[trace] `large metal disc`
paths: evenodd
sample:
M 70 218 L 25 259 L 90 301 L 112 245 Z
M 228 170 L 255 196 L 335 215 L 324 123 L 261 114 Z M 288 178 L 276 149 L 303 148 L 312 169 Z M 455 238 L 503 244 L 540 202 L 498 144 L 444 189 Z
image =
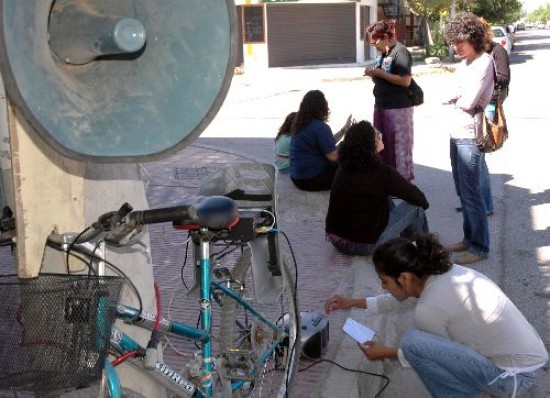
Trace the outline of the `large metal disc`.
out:
M 236 12 L 233 0 L 0 0 L 0 66 L 8 94 L 43 140 L 65 155 L 76 159 L 103 162 L 128 162 L 155 159 L 177 151 L 190 144 L 214 118 L 227 94 L 234 71 L 236 59 L 237 34 Z M 101 56 L 84 65 L 71 65 L 58 58 L 49 43 L 49 19 L 52 11 L 71 2 L 93 13 L 119 16 L 139 21 L 146 30 L 146 44 L 140 51 L 130 54 Z M 68 37 L 75 33 L 67 30 Z

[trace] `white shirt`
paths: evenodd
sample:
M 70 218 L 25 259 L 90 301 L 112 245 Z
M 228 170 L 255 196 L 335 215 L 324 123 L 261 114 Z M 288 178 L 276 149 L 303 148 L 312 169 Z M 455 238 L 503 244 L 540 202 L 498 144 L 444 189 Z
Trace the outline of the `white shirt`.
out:
M 466 60 L 462 61 L 456 69 L 454 81 L 456 82 L 455 86 L 451 91 L 450 99 L 455 101 L 446 124 L 448 130 L 451 138 L 468 139 L 472 139 L 476 138 L 476 133 L 474 129 L 474 122 L 473 111 L 477 107 L 481 110 L 485 108 L 492 96 L 494 87 L 494 62 L 491 56 L 483 52 L 480 56 L 468 64 Z
M 501 369 L 514 373 L 533 371 L 543 366 L 548 360 L 548 353 L 537 332 L 517 308 L 495 283 L 482 274 L 471 269 L 454 264 L 447 273 L 429 277 L 419 298 L 400 302 L 389 294 L 367 298 L 367 311 L 384 312 L 398 307 L 415 305 L 415 326 L 420 330 L 439 335 L 474 349 L 489 359 Z M 405 365 L 402 353 L 399 354 L 400 361 Z

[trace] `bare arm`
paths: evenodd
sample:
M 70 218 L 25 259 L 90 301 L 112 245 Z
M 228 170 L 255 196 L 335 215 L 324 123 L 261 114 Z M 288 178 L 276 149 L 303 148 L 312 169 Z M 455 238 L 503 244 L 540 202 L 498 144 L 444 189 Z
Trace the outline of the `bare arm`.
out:
M 338 151 L 336 150 L 333 151 L 327 154 L 325 154 L 325 156 L 329 161 L 333 162 L 337 162 L 338 160 Z
M 351 113 L 347 118 L 346 122 L 342 128 L 336 133 L 334 135 L 336 142 L 339 142 L 344 136 L 350 127 L 355 121 L 352 116 Z
M 357 299 L 344 297 L 339 295 L 335 295 L 328 299 L 325 304 L 325 311 L 327 314 L 335 310 L 347 310 L 355 308 L 367 309 L 367 304 L 366 299 L 362 298 L 363 299 Z

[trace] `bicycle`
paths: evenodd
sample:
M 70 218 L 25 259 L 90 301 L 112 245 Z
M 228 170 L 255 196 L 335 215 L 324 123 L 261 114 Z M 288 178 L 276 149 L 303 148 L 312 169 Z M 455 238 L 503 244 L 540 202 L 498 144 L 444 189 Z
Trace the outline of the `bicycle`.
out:
M 195 270 L 196 286 L 200 296 L 200 323 L 197 327 L 163 318 L 158 307 L 156 316 L 145 312 L 140 308 L 123 305 L 117 307 L 117 318 L 134 326 L 152 330 L 152 339 L 145 349 L 116 327 L 112 329 L 110 343 L 117 355 L 114 365 L 126 362 L 179 397 L 242 397 L 247 396 L 286 397 L 296 372 L 300 350 L 295 283 L 278 249 L 275 210 L 272 206 L 274 195 L 254 195 L 236 188 L 227 194 L 235 199 L 215 195 L 188 198 L 177 206 L 153 210 L 135 211 L 126 203 L 117 211 L 105 213 L 88 229 L 78 235 L 53 233 L 47 240 L 47 246 L 80 258 L 88 263 L 90 271 L 101 273 L 99 266 L 103 263 L 117 269 L 97 253 L 98 242 L 119 247 L 129 245 L 145 225 L 170 221 L 176 228 L 188 231 L 200 263 Z M 156 359 L 155 349 L 159 333 L 167 333 L 200 343 L 200 348 L 187 366 L 187 373 L 182 375 Z M 216 242 L 226 242 L 234 247 L 250 246 L 241 252 L 232 268 L 222 267 L 212 268 L 212 245 Z M 102 387 L 96 387 L 88 392 L 76 390 L 62 396 L 94 396 L 107 384 L 111 397 L 117 398 L 121 392 L 115 371 L 107 364 Z M 139 396 L 135 392 L 124 390 L 124 396 Z M 219 323 L 213 323 L 213 316 L 219 316 Z M 237 209 L 237 203 L 248 205 Z M 213 311 L 212 302 L 219 306 Z

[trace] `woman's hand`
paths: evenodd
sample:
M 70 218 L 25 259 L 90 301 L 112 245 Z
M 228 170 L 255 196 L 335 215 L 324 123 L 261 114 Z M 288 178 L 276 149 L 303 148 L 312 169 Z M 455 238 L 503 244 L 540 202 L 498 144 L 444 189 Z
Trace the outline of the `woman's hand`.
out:
M 345 135 L 347 131 L 354 122 L 355 124 L 355 118 L 354 120 L 351 114 L 350 114 L 346 122 L 342 128 L 335 134 L 334 133 L 334 137 L 337 142 L 341 140 Z
M 378 68 L 369 67 L 365 68 L 363 76 L 374 77 L 382 78 L 386 73 L 383 69 L 379 68 Z
M 369 341 L 362 344 L 358 344 L 360 348 L 369 360 L 379 360 L 389 358 L 393 358 L 393 359 L 397 358 L 397 349 L 393 347 L 388 347 L 379 342 L 373 341 Z
M 353 308 L 353 300 L 339 295 L 335 295 L 328 299 L 325 304 L 325 312 L 328 314 L 335 310 L 347 310 Z
M 345 133 L 350 128 L 353 123 L 355 123 L 355 120 L 351 114 L 350 114 L 347 119 L 345 125 L 343 126 L 341 130 Z

